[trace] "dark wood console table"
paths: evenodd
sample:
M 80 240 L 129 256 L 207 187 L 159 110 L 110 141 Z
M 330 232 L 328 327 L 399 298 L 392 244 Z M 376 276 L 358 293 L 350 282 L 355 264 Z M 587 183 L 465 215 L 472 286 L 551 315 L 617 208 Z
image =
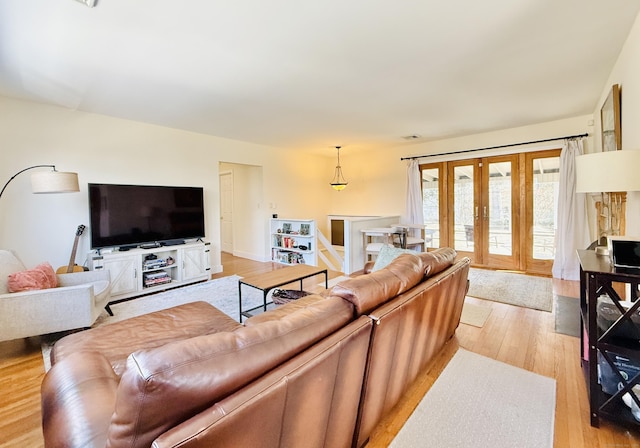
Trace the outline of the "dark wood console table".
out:
M 623 423 L 640 426 L 640 422 L 636 421 L 621 398 L 628 392 L 640 407 L 640 396 L 636 396 L 631 390 L 633 386 L 640 383 L 640 373 L 631 377 L 622 373 L 614 361 L 617 354 L 640 366 L 640 340 L 624 339 L 617 336 L 616 332 L 624 323 L 634 325 L 630 317 L 638 312 L 640 301 L 638 297 L 638 287 L 640 283 L 640 269 L 617 268 L 612 265 L 608 256 L 597 256 L 593 250 L 579 250 L 580 273 L 581 339 L 581 362 L 586 379 L 589 396 L 591 426 L 599 427 L 599 418 L 604 417 Z M 608 329 L 599 329 L 598 324 L 598 297 L 606 293 L 621 314 Z M 603 392 L 598 375 L 598 358 L 608 364 L 623 387 L 612 395 Z M 614 287 L 614 282 L 630 285 L 632 305 L 627 309 L 619 303 L 622 299 Z

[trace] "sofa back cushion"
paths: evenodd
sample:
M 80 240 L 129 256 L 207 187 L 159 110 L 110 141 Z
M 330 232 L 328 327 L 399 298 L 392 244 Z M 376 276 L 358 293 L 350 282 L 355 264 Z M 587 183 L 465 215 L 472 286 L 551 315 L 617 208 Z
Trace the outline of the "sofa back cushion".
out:
M 21 261 L 17 258 L 13 252 L 6 250 L 0 250 L 0 294 L 6 294 L 9 292 L 8 287 L 8 278 L 10 274 L 21 271 L 25 270 L 25 267 Z
M 297 310 L 277 320 L 267 321 L 251 327 L 240 327 L 234 331 L 201 336 L 168 344 L 154 349 L 136 352 L 130 355 L 117 392 L 116 409 L 113 415 L 109 432 L 109 447 L 149 447 L 158 435 L 212 405 L 348 323 L 353 317 L 352 305 L 338 298 L 328 298 Z
M 407 253 L 401 255 L 396 258 L 384 268 L 380 270 L 339 282 L 331 291 L 331 295 L 340 297 L 352 303 L 356 309 L 356 315 L 366 314 L 381 304 L 415 286 L 428 274 L 429 267 L 425 265 L 417 255 Z
M 419 253 L 418 256 L 424 265 L 428 270 L 429 275 L 432 276 L 441 272 L 453 265 L 456 257 L 458 253 L 453 248 L 447 247 L 443 247 L 432 251 Z
M 244 321 L 244 325 L 248 327 L 258 325 L 268 321 L 279 320 L 288 315 L 299 310 L 310 307 L 313 311 L 313 304 L 327 298 L 317 294 L 311 294 L 295 300 L 262 313 L 254 315 Z

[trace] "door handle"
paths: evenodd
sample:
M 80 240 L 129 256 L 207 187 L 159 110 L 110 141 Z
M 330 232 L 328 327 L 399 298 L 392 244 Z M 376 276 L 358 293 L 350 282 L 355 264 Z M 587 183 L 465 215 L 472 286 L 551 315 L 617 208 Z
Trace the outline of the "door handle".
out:
M 477 205 L 475 208 L 475 220 L 478 220 L 479 216 L 478 211 L 479 207 Z
M 485 205 L 483 208 L 483 219 L 486 221 L 488 217 L 487 211 L 487 207 Z

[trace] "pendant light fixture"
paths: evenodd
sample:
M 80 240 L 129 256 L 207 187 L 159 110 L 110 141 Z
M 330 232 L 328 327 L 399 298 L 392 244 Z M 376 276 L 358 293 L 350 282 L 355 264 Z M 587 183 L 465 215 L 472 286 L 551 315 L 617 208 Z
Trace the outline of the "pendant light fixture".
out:
M 330 184 L 334 190 L 339 191 L 343 190 L 347 185 L 348 183 L 344 177 L 341 170 L 340 161 L 340 152 L 341 146 L 336 146 L 337 152 L 337 164 L 335 168 L 335 172 L 334 177 Z

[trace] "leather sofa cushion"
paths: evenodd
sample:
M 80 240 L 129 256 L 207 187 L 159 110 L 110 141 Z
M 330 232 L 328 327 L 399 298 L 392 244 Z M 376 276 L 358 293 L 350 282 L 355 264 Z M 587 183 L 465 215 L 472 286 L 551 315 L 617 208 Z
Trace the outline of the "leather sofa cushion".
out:
M 158 435 L 210 406 L 342 327 L 351 320 L 353 314 L 351 305 L 338 298 L 330 298 L 293 312 L 277 320 L 269 321 L 254 326 L 240 327 L 233 331 L 201 336 L 175 342 L 153 349 L 136 352 L 129 356 L 117 393 L 116 408 L 112 418 L 109 433 L 109 444 L 110 448 L 123 447 L 148 447 Z
M 444 247 L 431 251 L 418 253 L 417 255 L 425 266 L 429 268 L 428 275 L 432 276 L 437 274 L 452 266 L 458 253 L 452 248 L 448 247 Z
M 416 255 L 407 253 L 399 256 L 383 269 L 342 281 L 333 287 L 330 293 L 350 302 L 355 306 L 357 316 L 367 314 L 379 305 L 417 285 L 429 272 L 430 266 L 425 266 L 421 259 Z
M 131 353 L 138 350 L 158 347 L 174 341 L 201 335 L 233 330 L 242 326 L 238 322 L 208 303 L 200 301 L 185 304 L 98 327 L 86 331 L 68 335 L 56 342 L 51 353 L 51 361 L 52 365 L 73 353 L 81 351 L 95 351 L 104 355 L 110 362 L 118 377 L 124 372 L 127 358 Z
M 317 294 L 311 294 L 268 311 L 251 317 L 244 321 L 244 326 L 252 326 L 269 321 L 278 320 L 292 312 L 306 308 L 321 300 L 325 300 L 326 298 Z

